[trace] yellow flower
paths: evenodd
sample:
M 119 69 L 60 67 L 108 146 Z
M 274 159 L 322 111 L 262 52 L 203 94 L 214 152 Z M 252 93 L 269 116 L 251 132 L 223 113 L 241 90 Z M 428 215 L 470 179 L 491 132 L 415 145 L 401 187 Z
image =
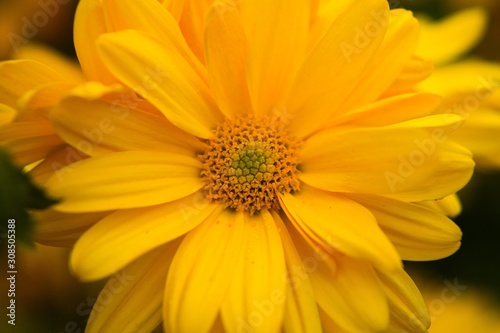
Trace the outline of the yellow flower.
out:
M 7 61 L 0 63 L 0 74 L 2 78 L 0 82 L 0 146 L 12 154 L 16 163 L 23 167 L 38 162 L 47 156 L 57 152 L 66 146 L 56 133 L 48 118 L 50 108 L 57 103 L 64 93 L 81 82 L 83 78 L 77 66 L 62 56 L 44 47 L 36 45 L 29 45 L 20 49 L 15 60 Z
M 386 0 L 338 1 L 319 6 L 317 1 L 185 1 L 181 12 L 176 1 L 81 0 L 75 21 L 75 43 L 86 78 L 99 77 L 106 83 L 120 82 L 138 93 L 99 100 L 71 92 L 49 114 L 59 136 L 89 157 L 54 172 L 45 185 L 61 201 L 54 210 L 39 215 L 44 234 L 60 234 L 62 244 L 80 236 L 71 254 L 71 267 L 82 280 L 97 280 L 114 274 L 98 299 L 88 323 L 87 332 L 148 332 L 162 322 L 167 332 L 333 332 L 426 331 L 429 319 L 417 288 L 401 268 L 401 260 L 425 260 L 441 258 L 457 251 L 462 233 L 452 221 L 433 210 L 413 203 L 445 197 L 460 189 L 471 176 L 473 165 L 469 151 L 447 139 L 448 130 L 462 120 L 459 116 L 432 115 L 440 100 L 433 94 L 414 92 L 416 84 L 429 73 L 429 66 L 413 54 L 418 40 L 418 24 L 409 12 L 402 10 L 389 11 Z
M 462 124 L 455 126 L 460 129 L 452 134 L 453 139 L 471 150 L 479 167 L 486 168 L 500 168 L 500 140 L 498 136 L 500 127 L 500 64 L 475 58 L 468 58 L 458 61 L 454 61 L 473 47 L 480 39 L 484 32 L 486 24 L 486 12 L 478 7 L 462 11 L 447 18 L 440 22 L 432 22 L 425 19 L 421 20 L 422 32 L 421 42 L 418 49 L 418 53 L 435 61 L 437 67 L 434 74 L 420 85 L 422 90 L 444 95 L 444 102 L 440 112 L 447 114 L 460 114 L 466 121 Z
M 410 275 L 415 280 L 421 291 L 426 304 L 429 310 L 429 314 L 432 322 L 428 333 L 446 333 L 450 332 L 459 333 L 477 332 L 500 333 L 500 309 L 491 295 L 486 291 L 465 283 L 458 278 L 448 280 L 447 278 L 440 283 L 436 280 L 414 272 Z
M 485 291 L 472 290 L 468 290 L 451 302 L 444 302 L 440 293 L 442 290 L 436 289 L 433 294 L 427 292 L 425 295 L 428 301 L 427 303 L 429 307 L 433 306 L 436 307 L 434 315 L 431 311 L 432 324 L 428 333 L 446 333 L 450 332 L 459 333 L 477 332 L 500 333 L 500 311 Z M 438 309 L 437 306 L 444 306 Z

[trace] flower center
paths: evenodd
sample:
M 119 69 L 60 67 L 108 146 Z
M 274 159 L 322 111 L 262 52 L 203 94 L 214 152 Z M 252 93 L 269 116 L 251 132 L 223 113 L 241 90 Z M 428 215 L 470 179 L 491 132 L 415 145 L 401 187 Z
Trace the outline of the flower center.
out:
M 268 118 L 240 117 L 231 122 L 227 121 L 215 129 L 213 138 L 208 141 L 204 152 L 199 156 L 203 164 L 201 175 L 206 184 L 204 188 L 208 201 L 222 203 L 227 207 L 240 211 L 245 211 L 252 215 L 264 208 L 280 210 L 278 193 L 290 192 L 299 190 L 299 182 L 297 174 L 299 141 L 289 137 L 280 119 Z

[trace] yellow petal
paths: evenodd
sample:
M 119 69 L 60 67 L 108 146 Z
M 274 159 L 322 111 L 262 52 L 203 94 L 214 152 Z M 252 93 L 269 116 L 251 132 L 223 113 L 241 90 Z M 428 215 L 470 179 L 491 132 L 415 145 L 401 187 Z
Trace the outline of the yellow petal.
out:
M 418 84 L 427 78 L 433 73 L 434 67 L 433 63 L 431 61 L 414 55 L 410 59 L 400 73 L 397 78 L 391 86 L 385 92 L 382 97 L 385 98 L 399 94 L 403 94 L 411 92 L 415 92 Z
M 169 267 L 178 245 L 179 241 L 174 241 L 145 255 L 111 276 L 97 299 L 89 318 L 86 330 L 89 333 L 111 332 L 136 333 L 149 333 L 161 323 L 162 317 L 161 311 L 164 286 Z
M 286 262 L 287 270 L 286 281 L 287 279 L 285 303 L 285 314 L 283 320 L 283 333 L 294 333 L 321 332 L 321 324 L 315 296 L 311 284 L 309 280 L 308 273 L 294 245 L 285 225 L 277 213 L 272 213 L 281 237 Z
M 243 214 L 230 212 L 226 210 L 218 217 L 213 216 L 186 235 L 173 260 L 167 279 L 163 310 L 164 328 L 166 332 L 193 332 L 202 333 L 209 332 L 216 319 L 230 283 L 233 279 L 235 265 L 243 253 L 243 232 L 245 223 Z M 195 312 L 197 320 L 192 320 Z
M 282 326 L 285 306 L 286 289 L 284 277 L 286 273 L 285 260 L 280 235 L 273 218 L 268 211 L 262 210 L 259 214 L 252 217 L 245 215 L 244 228 L 243 253 L 239 256 L 239 263 L 235 263 L 229 291 L 222 305 L 221 314 L 224 326 L 228 331 L 235 332 L 245 329 L 257 333 L 278 332 Z
M 15 109 L 17 106 L 17 101 L 24 94 L 32 89 L 45 84 L 57 82 L 65 82 L 65 79 L 56 72 L 43 64 L 32 60 L 13 60 L 0 63 L 0 76 L 2 79 L 0 82 L 0 100 L 2 103 Z
M 302 155 L 302 172 L 298 177 L 309 185 L 330 191 L 339 192 L 370 193 L 388 196 L 407 201 L 435 200 L 454 193 L 467 183 L 471 176 L 474 164 L 469 151 L 448 139 L 447 131 L 459 119 L 450 115 L 435 117 L 431 116 L 386 127 L 353 130 L 347 129 L 343 130 L 336 128 L 319 133 L 306 141 L 303 146 Z
M 103 0 L 105 17 L 114 32 L 129 29 L 138 30 L 151 36 L 159 41 L 161 41 L 167 46 L 183 57 L 186 61 L 205 82 L 206 80 L 206 70 L 189 48 L 184 39 L 176 21 L 170 12 L 156 0 L 143 0 L 139 1 L 131 0 Z M 134 16 L 129 14 L 134 12 Z
M 98 81 L 107 84 L 112 84 L 117 83 L 117 79 L 113 76 L 100 59 L 96 47 L 96 41 L 99 35 L 109 32 L 105 19 L 102 0 L 81 0 L 78 5 L 75 16 L 74 27 L 74 40 L 75 48 L 78 58 L 80 64 L 87 80 L 92 81 Z
M 216 1 L 213 5 L 208 17 L 205 35 L 205 50 L 206 62 L 208 70 L 210 87 L 221 110 L 227 117 L 232 118 L 237 114 L 246 114 L 251 113 L 250 99 L 247 86 L 245 74 L 245 67 L 247 55 L 247 43 L 244 31 L 240 21 L 238 9 L 232 4 L 229 4 L 222 1 Z
M 65 212 L 83 212 L 130 208 L 150 206 L 175 200 L 184 197 L 197 191 L 205 184 L 199 179 L 199 169 L 201 165 L 198 160 L 184 155 L 157 152 L 137 151 L 128 151 L 108 154 L 77 162 L 69 166 L 65 174 L 54 175 L 48 180 L 46 185 L 51 196 L 55 198 L 61 198 L 61 202 L 55 205 L 54 209 Z
M 449 16 L 439 22 L 433 22 L 426 18 L 419 18 L 421 25 L 421 36 L 417 54 L 431 59 L 438 65 L 449 62 L 473 48 L 480 40 L 484 33 L 487 26 L 487 13 L 485 9 L 478 7 L 474 7 Z
M 44 155 L 44 160 L 37 164 L 29 173 L 31 178 L 38 184 L 44 185 L 49 178 L 53 175 L 59 179 L 63 180 L 65 172 L 71 173 L 73 169 L 67 166 L 72 163 L 77 162 L 88 157 L 88 156 L 65 144 L 61 144 L 45 156 Z
M 388 89 L 398 76 L 412 55 L 418 42 L 419 34 L 419 29 L 418 22 L 409 11 L 399 9 L 391 11 L 390 22 L 382 44 L 362 75 L 363 78 L 353 90 L 348 98 L 340 108 L 343 110 L 349 110 L 355 107 L 362 106 L 375 100 L 379 97 Z
M 35 238 L 36 242 L 52 246 L 72 246 L 76 241 L 86 230 L 99 221 L 110 214 L 112 212 L 104 212 L 77 214 L 71 214 L 63 213 L 53 210 L 45 210 L 43 211 L 33 211 L 31 214 L 36 222 L 35 233 Z
M 39 121 L 40 117 L 44 120 L 48 119 L 48 115 L 51 108 L 58 103 L 65 94 L 67 94 L 74 85 L 69 83 L 56 82 L 58 83 L 50 83 L 41 85 L 34 88 L 27 92 L 18 100 L 19 110 L 21 109 L 20 116 L 16 118 L 16 121 Z
M 323 333 L 347 333 L 347 331 L 343 329 L 342 329 L 335 323 L 334 319 L 329 316 L 323 309 L 319 308 L 320 318 L 321 318 L 322 330 Z
M 15 54 L 15 59 L 28 59 L 42 63 L 56 72 L 63 77 L 69 82 L 76 83 L 83 82 L 84 80 L 83 74 L 78 63 L 70 59 L 50 48 L 44 45 L 30 42 L 19 49 Z
M 173 124 L 190 133 L 203 138 L 209 138 L 212 134 L 211 130 L 221 118 L 220 114 L 216 107 L 204 82 L 178 52 L 143 33 L 132 30 L 128 30 L 105 35 L 99 38 L 99 47 L 103 61 L 107 64 L 108 68 L 123 82 L 158 108 Z M 138 49 L 136 45 L 142 45 Z
M 316 0 L 310 1 L 311 5 L 311 26 L 308 35 L 308 46 L 307 50 L 309 51 L 315 47 L 317 43 L 321 40 L 328 31 L 330 27 L 335 21 L 346 9 L 350 4 L 352 0 L 327 1 Z
M 205 58 L 204 53 L 203 42 L 206 20 L 205 22 L 206 16 L 210 7 L 214 0 L 184 0 L 184 6 L 180 21 L 179 22 L 182 32 L 193 53 L 203 62 Z
M 381 281 L 388 300 L 391 314 L 390 328 L 383 332 L 392 333 L 400 333 L 404 332 L 421 333 L 425 333 L 430 325 L 430 320 L 428 312 L 422 296 L 410 277 L 402 270 L 388 274 L 377 273 Z
M 392 270 L 401 267 L 401 261 L 395 249 L 379 228 L 372 214 L 362 206 L 342 195 L 314 189 L 304 185 L 300 192 L 295 194 L 285 194 L 281 196 L 283 208 L 294 225 L 306 239 L 310 238 L 316 243 L 323 244 L 323 247 L 333 249 L 353 257 L 367 260 L 383 270 Z
M 309 15 L 310 5 L 306 0 L 299 0 L 292 2 L 288 0 L 254 0 L 240 2 L 243 25 L 248 39 L 248 50 L 247 81 L 254 112 L 258 115 L 267 115 L 285 106 L 284 101 L 292 84 L 296 73 L 306 54 L 307 36 L 310 14 Z
M 419 85 L 422 90 L 429 91 L 440 94 L 447 95 L 462 93 L 465 95 L 460 102 L 464 105 L 467 97 L 475 99 L 480 102 L 487 101 L 498 88 L 498 82 L 500 79 L 500 64 L 478 59 L 471 58 L 440 68 L 436 69 L 433 75 Z M 472 107 L 473 110 L 478 107 Z
M 157 247 L 183 235 L 201 223 L 220 206 L 204 202 L 201 192 L 179 200 L 151 207 L 121 210 L 109 215 L 87 231 L 78 241 L 75 245 L 71 257 L 71 267 L 80 279 L 88 281 L 100 279 L 123 267 L 140 256 Z M 135 244 L 130 247 L 126 244 Z
M 15 109 L 7 105 L 3 104 L 0 103 L 0 126 L 4 125 L 9 123 L 16 117 L 17 113 Z
M 184 0 L 165 0 L 164 2 L 163 0 L 163 5 L 172 15 L 176 20 L 178 23 L 182 14 L 184 4 Z
M 496 168 L 500 167 L 500 141 L 498 137 L 500 129 L 500 108 L 494 109 L 486 107 L 482 107 L 473 111 L 464 123 L 464 125 L 454 134 L 453 139 L 466 147 L 472 151 L 475 160 L 479 167 L 488 168 Z
M 81 149 L 85 142 L 91 149 L 84 152 L 89 155 L 94 156 L 115 151 L 128 150 L 159 151 L 181 154 L 196 157 L 196 153 L 202 149 L 202 143 L 196 138 L 180 130 L 169 122 L 161 115 L 155 115 L 132 107 L 120 108 L 114 103 L 95 100 L 88 100 L 76 97 L 71 97 L 65 99 L 54 108 L 51 113 L 51 119 L 54 127 L 58 133 L 68 144 Z
M 397 249 L 403 260 L 434 260 L 449 256 L 459 248 L 462 233 L 456 224 L 441 213 L 419 205 L 386 198 L 364 195 L 349 195 L 354 199 L 369 209 L 376 218 L 381 228 L 389 238 Z
M 346 123 L 363 126 L 385 126 L 418 118 L 430 115 L 433 112 L 438 109 L 442 100 L 440 96 L 434 94 L 424 93 L 412 93 L 408 94 L 402 94 L 380 100 L 351 111 L 331 121 L 327 126 L 331 126 Z
M 326 292 L 325 297 L 319 296 L 321 291 L 316 292 L 319 305 L 331 316 L 336 316 L 335 310 L 336 306 L 331 306 L 330 301 L 335 301 L 336 297 L 329 298 L 328 296 L 332 295 L 331 290 L 335 289 L 334 293 L 338 293 L 353 311 L 361 325 L 365 325 L 375 331 L 383 330 L 388 325 L 389 319 L 389 313 L 387 301 L 376 278 L 375 274 L 371 266 L 363 262 L 359 262 L 348 258 L 343 258 L 339 261 L 338 270 L 333 278 L 327 275 L 322 277 L 324 280 L 329 278 L 333 280 L 332 286 L 328 287 L 325 285 L 330 282 L 323 280 L 322 286 Z M 312 282 L 314 287 L 316 282 Z M 359 332 L 364 330 L 356 330 Z
M 0 134 L 0 142 L 2 142 L 2 146 L 8 150 L 12 154 L 14 159 L 19 165 L 24 166 L 37 161 L 47 156 L 50 152 L 54 151 L 64 143 L 55 133 L 48 121 L 34 121 L 32 122 L 15 122 L 4 125 Z
M 351 1 L 338 18 L 333 22 L 324 36 L 312 50 L 301 67 L 296 77 L 287 102 L 287 107 L 294 116 L 290 124 L 290 131 L 300 138 L 313 132 L 336 113 L 362 78 L 362 73 L 373 58 L 384 38 L 390 14 L 387 2 L 382 0 L 369 0 L 364 2 L 356 1 Z M 360 29 L 376 29 L 375 32 Z
M 308 261 L 306 267 L 319 306 L 334 320 L 336 325 L 348 332 L 376 332 L 381 331 L 387 326 L 389 319 L 389 311 L 387 302 L 380 283 L 372 267 L 365 261 L 360 261 L 346 256 L 333 254 L 337 263 L 337 270 L 333 273 L 325 263 L 323 257 L 318 257 L 311 247 L 305 243 L 304 239 L 293 228 L 289 228 L 295 246 L 299 252 L 304 264 Z
M 128 97 L 126 89 L 120 84 L 107 85 L 103 85 L 101 82 L 90 81 L 76 86 L 68 92 L 67 92 L 66 96 L 78 97 L 87 99 L 92 100 L 104 99 L 109 96 L 116 96 L 116 94 L 123 94 L 119 97 Z M 131 104 L 134 102 L 136 101 L 132 101 Z M 116 102 L 121 102 L 120 100 Z
M 427 201 L 419 202 L 418 204 L 424 207 L 430 208 L 447 216 L 453 218 L 459 215 L 462 209 L 462 206 L 459 197 L 455 194 L 451 195 L 439 200 Z

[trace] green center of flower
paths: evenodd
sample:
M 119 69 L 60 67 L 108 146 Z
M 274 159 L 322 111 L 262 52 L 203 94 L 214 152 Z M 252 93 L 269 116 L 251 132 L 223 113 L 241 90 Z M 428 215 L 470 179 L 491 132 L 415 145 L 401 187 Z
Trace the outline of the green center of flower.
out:
M 200 156 L 203 166 L 201 176 L 206 184 L 204 188 L 208 200 L 223 204 L 227 207 L 252 214 L 263 209 L 280 209 L 278 197 L 279 193 L 299 191 L 298 169 L 298 150 L 299 142 L 289 137 L 282 124 L 278 119 L 270 118 L 240 117 L 231 122 L 228 121 L 220 125 L 215 129 L 213 138 L 207 142 L 206 149 Z

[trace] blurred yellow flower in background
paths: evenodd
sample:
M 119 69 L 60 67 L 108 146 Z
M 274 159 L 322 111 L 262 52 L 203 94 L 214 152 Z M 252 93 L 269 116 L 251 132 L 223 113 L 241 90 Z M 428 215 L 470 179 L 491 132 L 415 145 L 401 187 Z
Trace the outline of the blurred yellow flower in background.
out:
M 49 120 L 49 109 L 58 102 L 62 95 L 83 81 L 83 77 L 76 64 L 47 48 L 35 45 L 29 45 L 21 49 L 17 56 L 18 60 L 11 60 L 0 63 L 0 72 L 2 79 L 0 83 L 0 107 L 3 111 L 4 117 L 3 125 L 0 125 L 0 145 L 12 155 L 14 160 L 19 166 L 24 167 L 36 162 L 57 151 L 65 145 L 55 132 Z
M 329 332 L 426 331 L 429 323 L 425 307 L 416 287 L 401 268 L 401 260 L 432 260 L 450 255 L 459 247 L 461 232 L 447 217 L 413 202 L 435 200 L 454 193 L 469 180 L 474 165 L 467 150 L 446 138 L 451 128 L 460 122 L 462 117 L 434 115 L 440 99 L 432 94 L 415 92 L 415 87 L 432 69 L 414 53 L 419 34 L 418 23 L 407 10 L 389 10 L 386 0 L 318 2 L 314 1 L 219 1 L 213 2 L 175 1 L 81 0 L 75 20 L 75 46 L 87 83 L 66 89 L 46 113 L 58 136 L 75 149 L 76 158 L 65 151 L 59 156 L 49 156 L 31 172 L 61 201 L 52 211 L 39 213 L 38 240 L 47 244 L 70 245 L 78 238 L 71 256 L 71 267 L 81 279 L 88 281 L 104 278 L 118 271 L 131 281 L 118 292 L 112 278 L 101 294 L 88 323 L 87 332 L 148 332 L 163 321 L 166 332 L 252 331 L 261 332 Z M 12 75 L 3 81 L 4 90 L 19 81 Z M 7 105 L 14 109 L 25 90 Z
M 422 90 L 434 92 L 444 96 L 444 102 L 440 112 L 448 114 L 460 114 L 465 120 L 464 124 L 456 125 L 460 128 L 452 134 L 452 138 L 471 150 L 479 168 L 500 168 L 500 64 L 470 57 L 464 59 L 460 58 L 477 44 L 483 35 L 487 24 L 487 12 L 481 8 L 473 8 L 459 12 L 439 22 L 433 22 L 424 18 L 420 19 L 422 35 L 418 50 L 418 54 L 433 60 L 436 66 L 434 74 L 420 85 Z
M 466 284 L 458 278 L 450 279 L 445 279 L 440 281 L 436 278 L 413 271 L 410 274 L 418 286 L 429 310 L 429 314 L 431 319 L 431 326 L 428 333 L 467 333 L 471 332 L 500 333 L 500 304 L 494 299 L 489 291 L 478 287 Z
M 492 301 L 487 292 L 481 291 L 468 290 L 451 302 L 447 303 L 437 303 L 436 300 L 440 300 L 442 296 L 442 289 L 435 289 L 433 293 L 423 290 L 424 298 L 428 300 L 427 304 L 430 309 L 434 306 L 436 311 L 435 315 L 431 312 L 432 323 L 428 333 L 464 333 L 475 332 L 500 333 L 500 307 Z M 437 308 L 443 304 L 443 308 Z

